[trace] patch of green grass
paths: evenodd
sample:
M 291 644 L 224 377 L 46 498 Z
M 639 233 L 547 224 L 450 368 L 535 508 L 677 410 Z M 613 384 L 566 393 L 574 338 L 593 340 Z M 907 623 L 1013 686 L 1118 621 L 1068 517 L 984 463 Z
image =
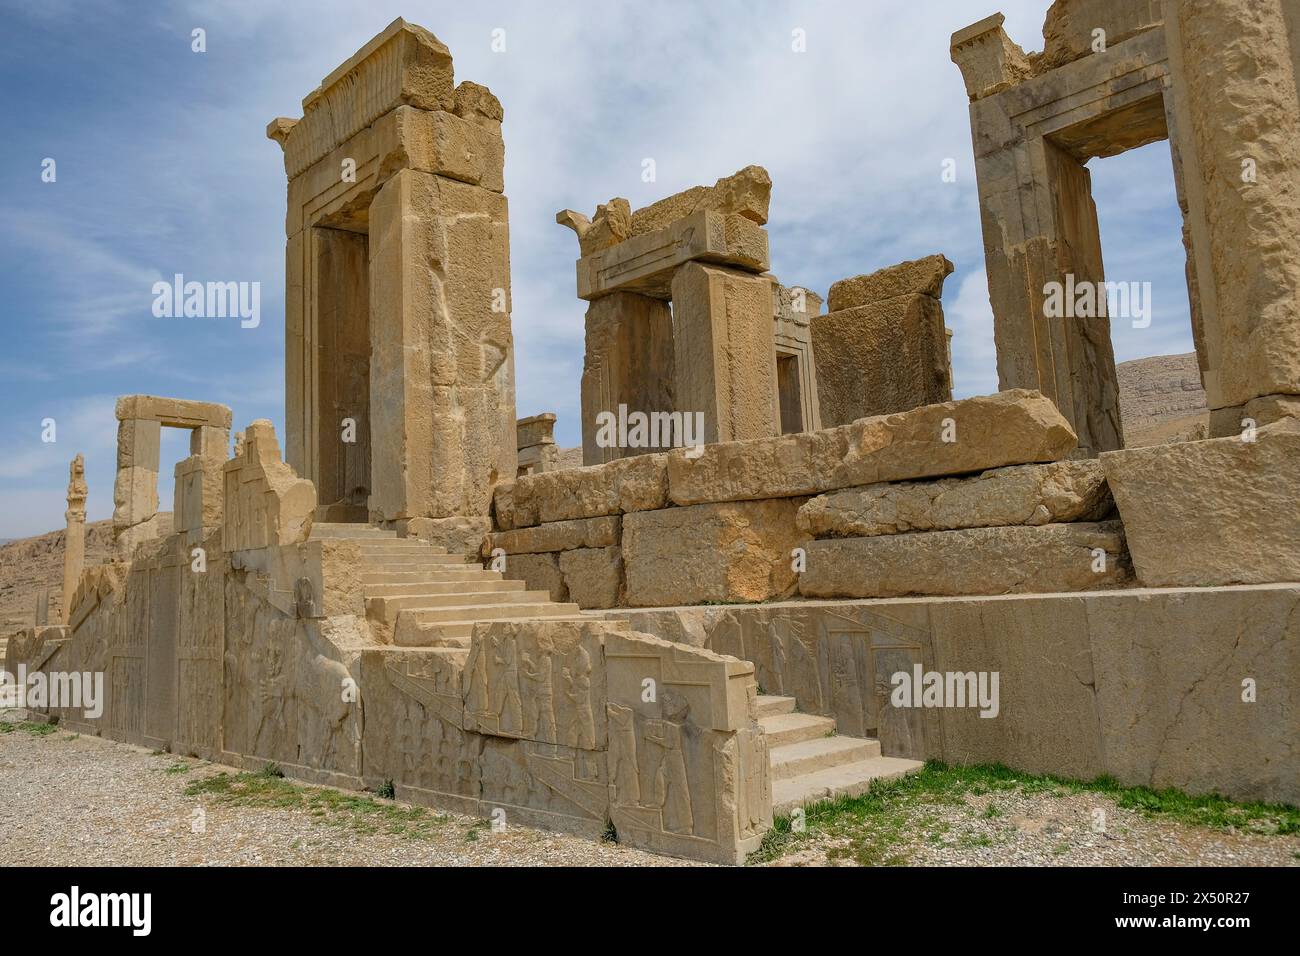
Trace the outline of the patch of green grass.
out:
M 796 831 L 790 818 L 778 818 L 749 862 L 766 862 L 787 854 L 814 837 L 828 837 L 837 843 L 826 852 L 831 860 L 850 860 L 865 865 L 888 865 L 906 862 L 907 846 L 920 842 L 939 843 L 947 829 L 927 808 L 961 805 L 971 796 L 1006 794 L 1046 794 L 1058 798 L 1068 794 L 1095 793 L 1111 799 L 1116 805 L 1152 818 L 1212 829 L 1268 835 L 1300 834 L 1300 809 L 1290 805 L 1235 802 L 1216 795 L 1193 796 L 1174 789 L 1156 790 L 1145 787 L 1124 787 L 1108 776 L 1086 781 L 1016 772 L 1002 765 L 954 767 L 932 760 L 916 773 L 895 780 L 877 781 L 867 793 L 853 798 L 839 798 L 804 808 L 804 831 Z M 980 816 L 990 820 L 1003 814 L 996 802 L 991 802 Z M 993 845 L 988 837 L 965 839 L 968 846 Z
M 276 762 L 269 762 L 258 771 L 259 775 L 268 778 L 284 778 L 284 773 L 281 767 Z
M 0 723 L 0 734 L 12 733 L 20 730 L 37 737 L 47 736 L 54 733 L 57 728 L 53 723 L 29 721 L 9 722 Z
M 469 827 L 466 832 L 465 838 L 467 842 L 477 842 L 481 831 L 488 829 L 491 825 L 491 821 L 484 819 L 476 822 Z
M 395 799 L 395 782 L 390 778 L 385 780 L 375 792 L 378 797 L 385 799 L 391 800 Z
M 264 771 L 256 773 L 219 774 L 191 783 L 183 792 L 188 796 L 206 796 L 220 804 L 272 809 L 301 810 L 319 822 L 364 834 L 385 833 L 418 840 L 431 835 L 450 818 L 421 807 L 397 806 L 377 801 L 373 797 L 330 789 L 299 785 Z
M 189 772 L 192 768 L 192 766 L 183 762 L 179 762 L 163 768 L 163 772 L 169 774 L 181 774 Z

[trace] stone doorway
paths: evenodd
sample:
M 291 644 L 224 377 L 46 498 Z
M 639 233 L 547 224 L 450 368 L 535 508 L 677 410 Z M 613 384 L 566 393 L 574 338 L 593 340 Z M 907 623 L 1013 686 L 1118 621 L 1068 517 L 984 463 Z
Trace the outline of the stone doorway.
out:
M 319 225 L 312 227 L 315 338 L 318 345 L 311 356 L 316 415 L 314 426 L 316 458 L 315 481 L 318 492 L 317 518 L 324 521 L 367 522 L 371 479 L 370 386 L 371 330 L 367 223 L 350 218 L 345 229 Z

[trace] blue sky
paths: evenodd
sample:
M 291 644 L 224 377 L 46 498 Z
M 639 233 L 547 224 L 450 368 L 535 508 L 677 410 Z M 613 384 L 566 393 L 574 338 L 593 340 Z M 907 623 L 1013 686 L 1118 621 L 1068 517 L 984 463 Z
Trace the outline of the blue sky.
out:
M 774 180 L 770 227 L 773 273 L 824 294 L 833 280 L 940 251 L 957 264 L 944 295 L 959 396 L 992 392 L 997 386 L 964 87 L 948 52 L 950 33 L 1001 8 L 1015 40 L 1038 50 L 1047 0 L 852 0 L 848 2 L 654 2 L 305 3 L 244 0 L 208 4 L 0 1 L 0 75 L 8 139 L 0 153 L 0 276 L 4 409 L 0 419 L 0 539 L 61 528 L 68 459 L 85 452 L 92 521 L 111 516 L 117 395 L 138 392 L 222 402 L 233 407 L 236 427 L 267 416 L 283 435 L 284 173 L 279 149 L 263 132 L 270 118 L 300 115 L 300 101 L 325 75 L 399 14 L 430 29 L 453 51 L 457 77 L 487 84 L 504 104 L 519 416 L 554 410 L 561 444 L 579 444 L 577 414 L 585 306 L 574 297 L 574 236 L 553 219 L 566 206 L 587 212 L 616 195 L 638 206 L 757 162 Z M 1180 229 L 1167 143 L 1092 164 L 1109 279 L 1153 282 L 1156 308 L 1152 328 L 1139 331 L 1114 323 L 1118 359 L 1191 351 Z M 192 279 L 261 282 L 261 326 L 243 330 L 235 320 L 153 318 L 151 284 L 179 272 Z M 160 500 L 170 509 L 172 465 L 188 452 L 184 433 L 164 431 Z M 190 51 L 194 27 L 207 33 L 207 53 Z M 657 182 L 641 182 L 642 159 L 655 159 Z M 791 52 L 791 31 L 806 31 L 807 53 Z M 946 158 L 957 160 L 958 182 L 940 181 Z M 42 160 L 57 162 L 57 182 L 41 182 Z M 57 442 L 40 440 L 46 417 L 57 422 Z M 506 50 L 491 51 L 492 30 L 505 29 Z

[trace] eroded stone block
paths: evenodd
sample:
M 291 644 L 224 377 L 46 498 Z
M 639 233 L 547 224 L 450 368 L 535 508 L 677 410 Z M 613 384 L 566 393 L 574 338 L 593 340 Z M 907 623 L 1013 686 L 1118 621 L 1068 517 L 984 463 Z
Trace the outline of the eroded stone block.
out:
M 571 520 L 662 508 L 668 503 L 667 455 L 662 454 L 632 456 L 602 465 L 522 476 L 513 485 L 498 492 L 496 514 L 499 527 L 503 529 L 530 527 L 541 523 Z
M 1078 442 L 1069 425 L 1050 401 L 1035 391 L 1013 390 L 987 396 L 928 406 L 897 414 L 861 420 L 849 425 L 768 439 L 708 445 L 693 459 L 680 449 L 667 455 L 671 501 L 681 505 L 713 501 L 736 501 L 818 494 L 830 490 L 873 483 L 955 475 L 1011 465 L 1055 461 L 1069 456 Z
M 1094 459 L 993 469 L 978 476 L 924 482 L 886 483 L 841 491 L 813 498 L 799 509 L 798 526 L 813 537 L 844 537 L 1015 525 L 1027 525 L 1102 520 L 1115 509 L 1101 465 Z
M 632 606 L 666 606 L 707 602 L 755 602 L 791 595 L 796 585 L 792 551 L 807 539 L 794 523 L 799 499 L 778 499 L 766 501 L 712 504 L 637 513 L 624 516 L 623 554 L 627 582 L 626 603 Z
M 912 595 L 978 595 L 1098 590 L 1132 583 L 1122 524 L 1113 522 L 983 528 L 815 541 L 807 544 L 807 569 L 799 578 L 799 592 L 809 598 L 856 597 L 900 597 Z
M 1138 580 L 1149 586 L 1202 586 L 1300 580 L 1300 470 L 1300 419 L 1288 418 L 1259 429 L 1253 443 L 1234 437 L 1125 450 L 1102 455 L 1101 462 L 1124 524 Z

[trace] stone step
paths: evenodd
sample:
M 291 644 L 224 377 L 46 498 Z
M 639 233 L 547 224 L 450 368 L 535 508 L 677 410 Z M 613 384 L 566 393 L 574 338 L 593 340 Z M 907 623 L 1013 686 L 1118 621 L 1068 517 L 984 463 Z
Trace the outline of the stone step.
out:
M 445 566 L 473 566 L 481 569 L 482 565 L 476 562 L 472 564 L 463 555 L 441 554 L 430 552 L 424 553 L 368 555 L 362 552 L 360 566 L 365 570 L 388 569 L 404 569 L 406 565 L 415 568 Z
M 467 604 L 405 610 L 399 613 L 399 623 L 409 617 L 414 623 L 427 624 L 449 622 L 526 619 L 566 616 L 575 616 L 580 608 L 575 604 L 565 604 L 546 601 L 510 603 L 492 606 Z
M 771 748 L 770 759 L 773 780 L 783 780 L 848 764 L 866 761 L 881 756 L 880 741 L 873 739 L 836 736 L 813 739 Z
M 526 590 L 526 582 L 518 580 L 505 580 L 495 576 L 493 572 L 482 572 L 482 577 L 476 576 L 447 581 L 447 574 L 441 574 L 434 578 L 422 576 L 417 580 L 400 582 L 386 581 L 362 584 L 367 598 L 392 597 L 429 594 L 448 594 L 496 592 L 518 592 Z
M 589 620 L 589 618 L 569 612 L 550 615 L 544 614 L 511 614 L 498 618 L 490 614 L 477 613 L 473 620 L 420 622 L 419 615 L 423 612 L 409 611 L 400 614 L 394 629 L 394 643 L 399 646 L 416 647 L 469 647 L 475 626 L 483 621 L 502 619 L 517 620 Z M 553 607 L 565 608 L 573 605 L 549 605 Z
M 340 538 L 374 540 L 399 540 L 396 531 L 382 529 L 365 524 L 313 522 L 310 534 L 310 538 Z
M 761 695 L 757 696 L 757 716 L 761 717 L 792 713 L 796 710 L 796 698 L 773 695 Z
M 834 718 L 798 713 L 787 713 L 761 717 L 758 721 L 765 731 L 769 748 L 774 749 L 778 747 L 803 741 L 828 737 L 836 726 Z
M 446 607 L 460 608 L 512 604 L 516 605 L 548 602 L 549 591 L 479 591 L 475 588 L 463 589 L 449 593 L 428 593 L 368 598 L 366 602 L 367 614 L 382 621 L 393 622 L 401 611 L 435 609 Z
M 444 555 L 448 553 L 446 549 L 434 547 L 426 543 L 410 539 L 384 540 L 353 539 L 348 542 L 357 545 L 360 549 L 362 555 L 366 557 L 395 554 L 399 555 L 418 554 Z
M 368 589 L 372 586 L 391 584 L 396 585 L 453 582 L 482 582 L 502 580 L 499 572 L 487 571 L 476 565 L 444 565 L 432 568 L 413 568 L 401 565 L 399 570 L 376 570 L 368 568 L 363 569 L 360 575 L 362 585 Z
M 786 816 L 796 808 L 839 797 L 855 797 L 867 792 L 874 781 L 893 779 L 922 768 L 923 762 L 902 758 L 880 756 L 866 760 L 826 769 L 786 779 L 773 779 L 772 784 L 773 815 Z

